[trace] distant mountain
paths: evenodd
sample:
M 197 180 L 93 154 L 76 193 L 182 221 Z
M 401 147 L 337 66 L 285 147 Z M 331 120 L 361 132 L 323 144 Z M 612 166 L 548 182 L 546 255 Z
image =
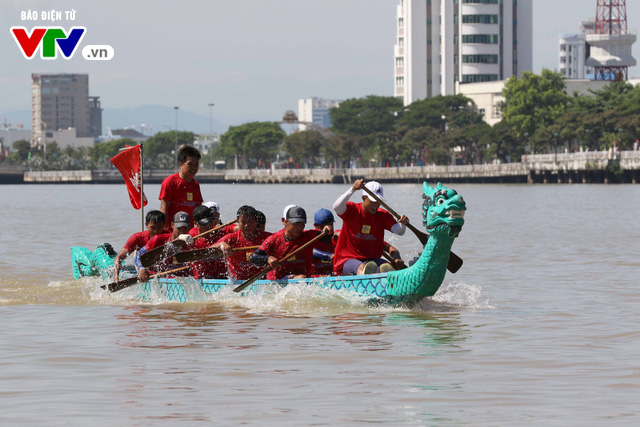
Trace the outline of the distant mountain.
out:
M 174 107 L 158 105 L 143 105 L 138 107 L 115 109 L 117 108 L 104 108 L 102 116 L 102 134 L 106 135 L 108 128 L 115 129 L 134 128 L 138 131 L 147 135 L 160 132 L 173 131 L 175 127 L 175 112 Z M 270 114 L 256 115 L 247 114 L 243 115 L 224 114 L 217 112 L 214 106 L 213 119 L 213 132 L 221 134 L 226 132 L 230 125 L 234 126 L 253 121 L 271 121 L 275 119 Z M 180 109 L 178 109 L 178 131 L 190 131 L 197 134 L 210 132 L 210 116 L 206 114 L 199 114 Z M 0 128 L 6 123 L 15 126 L 22 124 L 24 129 L 31 129 L 31 110 L 0 110 Z M 225 122 L 216 119 L 222 117 Z M 140 127 L 144 124 L 145 128 Z
M 107 134 L 107 128 L 116 129 L 133 128 L 145 134 L 149 135 L 159 132 L 174 131 L 176 124 L 176 112 L 173 107 L 157 105 L 145 105 L 137 107 L 120 109 L 104 109 L 102 118 L 103 126 L 103 134 Z M 196 133 L 209 133 L 211 126 L 210 117 L 206 115 L 202 115 L 179 109 L 177 112 L 178 126 L 178 131 L 190 131 Z M 217 133 L 224 133 L 228 129 L 228 125 L 222 123 L 213 118 L 213 131 Z M 140 125 L 144 125 L 144 130 Z

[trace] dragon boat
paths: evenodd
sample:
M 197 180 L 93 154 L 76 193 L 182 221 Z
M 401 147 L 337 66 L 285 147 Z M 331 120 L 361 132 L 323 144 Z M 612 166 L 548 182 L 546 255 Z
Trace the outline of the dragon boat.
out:
M 435 294 L 443 282 L 446 272 L 452 245 L 459 234 L 464 223 L 465 201 L 455 190 L 449 189 L 439 183 L 434 188 L 425 182 L 423 186 L 423 223 L 430 236 L 421 254 L 411 266 L 405 269 L 370 275 L 348 276 L 331 276 L 315 278 L 284 280 L 258 280 L 242 291 L 242 295 L 263 291 L 265 285 L 276 283 L 281 286 L 296 284 L 314 285 L 321 288 L 351 292 L 366 298 L 370 303 L 395 305 L 400 304 L 410 304 Z M 139 284 L 139 296 L 143 299 L 151 299 L 157 294 L 170 301 L 183 302 L 191 301 L 194 287 L 206 294 L 213 294 L 231 286 L 235 287 L 243 282 L 221 279 L 157 278 L 150 282 Z

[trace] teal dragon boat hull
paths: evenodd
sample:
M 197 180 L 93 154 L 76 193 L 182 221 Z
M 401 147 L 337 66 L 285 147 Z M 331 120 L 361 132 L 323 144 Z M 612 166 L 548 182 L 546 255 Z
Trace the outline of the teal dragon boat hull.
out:
M 421 254 L 411 266 L 405 269 L 370 275 L 344 276 L 331 276 L 316 278 L 271 281 L 267 280 L 258 280 L 239 294 L 246 295 L 263 291 L 266 285 L 278 284 L 283 287 L 294 284 L 313 286 L 325 289 L 349 292 L 365 299 L 371 303 L 393 305 L 414 303 L 426 297 L 433 296 L 439 289 L 445 276 L 453 242 L 458 235 L 464 223 L 464 214 L 466 204 L 461 196 L 439 183 L 434 187 L 423 183 L 423 224 L 431 234 L 424 247 Z M 169 301 L 184 302 L 206 299 L 206 294 L 214 294 L 226 288 L 234 288 L 240 285 L 242 281 L 232 282 L 228 280 L 157 278 L 152 281 L 140 285 L 140 298 L 152 300 L 159 296 Z
M 388 277 L 396 272 L 359 276 L 332 276 L 313 278 L 286 280 L 259 280 L 244 290 L 240 295 L 245 295 L 263 291 L 265 286 L 271 284 L 277 284 L 282 287 L 293 284 L 315 286 L 321 288 L 348 292 L 367 299 L 367 303 L 390 305 L 410 304 L 436 293 L 440 285 L 424 284 L 413 286 L 398 283 L 394 284 Z M 192 289 L 196 287 L 200 294 L 214 294 L 226 288 L 232 289 L 242 283 L 242 281 L 231 282 L 225 279 L 200 279 L 186 278 L 182 279 L 160 278 L 151 282 L 141 283 L 140 298 L 149 300 L 158 295 L 169 301 L 182 302 L 189 302 L 194 299 Z

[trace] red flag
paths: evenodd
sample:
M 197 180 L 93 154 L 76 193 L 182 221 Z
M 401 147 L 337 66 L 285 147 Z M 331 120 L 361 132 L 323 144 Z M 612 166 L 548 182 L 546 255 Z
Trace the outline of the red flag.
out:
M 140 146 L 136 145 L 118 154 L 110 159 L 113 164 L 121 173 L 125 181 L 133 207 L 138 210 L 141 209 L 141 199 L 140 195 L 142 182 L 140 175 L 141 158 L 140 153 Z M 148 203 L 146 196 L 144 196 L 144 206 Z

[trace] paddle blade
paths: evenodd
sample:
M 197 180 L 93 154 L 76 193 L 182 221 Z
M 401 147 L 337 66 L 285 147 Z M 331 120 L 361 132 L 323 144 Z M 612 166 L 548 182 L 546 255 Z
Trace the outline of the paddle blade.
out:
M 116 292 L 118 291 L 134 285 L 139 281 L 138 277 L 130 277 L 132 278 L 125 279 L 121 281 L 110 283 L 107 285 L 101 285 L 101 289 L 106 289 L 110 292 Z
M 447 268 L 451 273 L 455 273 L 462 267 L 463 261 L 459 256 L 452 252 L 450 252 L 450 256 L 448 262 Z
M 175 240 L 162 246 L 153 249 L 144 253 L 140 257 L 140 261 L 143 267 L 148 267 L 153 265 L 159 261 L 163 259 L 174 255 L 180 251 L 184 247 L 186 243 L 181 240 Z
M 234 292 L 240 292 L 270 271 L 272 267 L 267 267 L 240 285 L 233 289 Z
M 175 256 L 175 258 L 178 263 L 182 263 L 196 261 L 200 260 L 213 258 L 217 258 L 222 256 L 222 250 L 215 248 L 205 248 L 203 249 L 192 250 L 190 251 L 178 252 Z

